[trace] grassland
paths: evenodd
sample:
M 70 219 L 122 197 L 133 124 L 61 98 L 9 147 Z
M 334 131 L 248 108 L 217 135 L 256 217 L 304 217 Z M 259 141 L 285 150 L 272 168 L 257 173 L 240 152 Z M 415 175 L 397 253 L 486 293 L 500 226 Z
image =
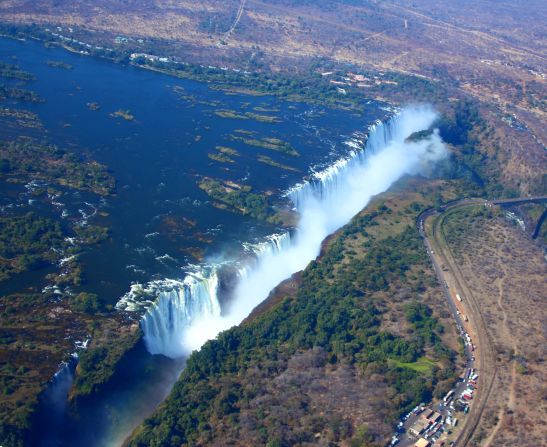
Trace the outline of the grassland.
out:
M 283 153 L 284 154 L 296 157 L 300 156 L 299 152 L 295 149 L 289 143 L 277 138 L 268 137 L 264 137 L 260 139 L 254 138 L 250 138 L 233 135 L 231 135 L 230 138 L 236 141 L 241 141 L 247 145 L 261 148 Z
M 393 361 L 397 368 L 405 368 L 410 369 L 426 376 L 431 375 L 436 364 L 435 362 L 425 357 L 423 357 L 418 359 L 414 362 L 409 362 Z

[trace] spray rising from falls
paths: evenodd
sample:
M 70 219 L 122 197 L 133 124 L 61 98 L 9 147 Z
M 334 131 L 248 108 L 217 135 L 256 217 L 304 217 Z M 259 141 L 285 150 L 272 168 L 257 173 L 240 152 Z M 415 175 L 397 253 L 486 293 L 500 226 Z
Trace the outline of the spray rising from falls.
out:
M 407 139 L 414 133 L 429 129 L 437 118 L 435 112 L 429 107 L 407 108 L 384 124 L 379 122 L 370 128 L 366 143 L 355 139 L 348 143 L 355 149 L 350 156 L 337 162 L 327 169 L 314 175 L 312 180 L 296 186 L 287 193 L 301 218 L 295 233 L 271 237 L 268 241 L 253 248 L 254 261 L 239 269 L 237 282 L 228 309 L 221 313 L 219 298 L 219 282 L 216 269 L 212 268 L 209 273 L 188 276 L 182 283 L 163 284 L 155 301 L 149 308 L 141 322 L 148 350 L 152 353 L 160 353 L 172 357 L 184 355 L 216 336 L 219 332 L 239 323 L 282 281 L 306 267 L 308 263 L 317 257 L 324 239 L 346 223 L 368 204 L 371 197 L 385 191 L 403 175 L 423 172 L 430 164 L 446 156 L 446 151 L 437 131 L 417 139 Z

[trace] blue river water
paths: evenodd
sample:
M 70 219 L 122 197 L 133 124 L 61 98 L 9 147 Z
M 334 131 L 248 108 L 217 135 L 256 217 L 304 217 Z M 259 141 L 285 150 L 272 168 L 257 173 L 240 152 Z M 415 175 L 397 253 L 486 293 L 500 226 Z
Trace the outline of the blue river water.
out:
M 215 206 L 198 185 L 200 178 L 207 176 L 250 186 L 255 192 L 280 197 L 288 188 L 301 181 L 313 170 L 328 166 L 352 150 L 345 142 L 356 132 L 364 132 L 371 123 L 387 114 L 377 103 L 369 103 L 364 114 L 329 109 L 303 103 L 283 101 L 271 96 L 240 95 L 212 89 L 210 84 L 179 79 L 129 66 L 123 66 L 70 53 L 34 42 L 25 43 L 0 39 L 0 61 L 16 64 L 38 78 L 25 86 L 45 98 L 45 103 L 17 105 L 37 114 L 44 125 L 42 130 L 0 129 L 0 138 L 9 139 L 28 134 L 79 154 L 85 154 L 107 166 L 116 180 L 116 194 L 102 199 L 92 194 L 67 192 L 55 204 L 38 200 L 28 204 L 23 186 L 1 184 L 0 206 L 22 199 L 21 205 L 56 218 L 108 225 L 112 233 L 108 241 L 86 251 L 82 257 L 85 279 L 84 289 L 101 295 L 114 305 L 133 283 L 166 278 L 182 279 L 186 266 L 240 250 L 242 242 L 255 242 L 277 230 L 274 226 Z M 35 444 L 45 446 L 86 446 L 115 445 L 164 398 L 185 362 L 149 355 L 141 345 L 120 367 L 113 381 L 101 396 L 79 408 L 77 418 L 55 417 L 53 423 L 46 415 L 37 422 Z M 6 285 L 0 283 L 0 295 L 45 285 L 45 272 L 20 276 Z M 276 138 L 287 142 L 301 154 L 297 157 L 246 144 L 241 138 Z M 250 119 L 224 118 L 214 113 L 222 110 L 276 116 L 280 122 L 270 123 Z M 218 145 L 229 147 L 239 152 L 232 163 L 217 162 L 209 157 Z M 293 171 L 261 163 L 258 156 L 266 156 L 280 164 L 291 166 Z M 128 110 L 136 119 L 129 121 L 111 115 L 118 110 Z M 48 65 L 47 60 L 61 61 L 74 67 L 69 70 Z M 90 103 L 99 104 L 98 111 L 88 107 Z

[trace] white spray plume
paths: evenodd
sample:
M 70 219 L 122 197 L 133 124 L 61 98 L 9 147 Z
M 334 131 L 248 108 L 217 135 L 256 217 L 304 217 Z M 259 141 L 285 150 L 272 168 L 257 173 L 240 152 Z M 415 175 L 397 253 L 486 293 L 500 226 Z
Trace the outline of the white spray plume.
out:
M 332 172 L 326 172 L 319 176 L 319 182 L 330 180 L 331 188 L 318 197 L 312 183 L 296 190 L 293 194 L 301 216 L 297 230 L 288 248 L 281 252 L 267 252 L 237 285 L 233 302 L 226 316 L 209 316 L 196 321 L 185 331 L 183 345 L 191 349 L 197 349 L 206 341 L 213 338 L 221 331 L 239 323 L 259 304 L 265 299 L 273 288 L 296 272 L 305 268 L 307 264 L 318 256 L 322 241 L 329 235 L 344 225 L 355 215 L 364 208 L 373 196 L 385 191 L 396 181 L 406 174 L 417 174 L 426 163 L 438 161 L 446 155 L 446 150 L 437 132 L 418 142 L 404 142 L 414 132 L 427 129 L 433 124 L 437 116 L 431 107 L 422 107 L 405 108 L 396 118 L 396 122 L 388 141 L 384 140 L 385 135 L 375 135 L 373 129 L 365 150 L 373 153 L 360 157 L 355 157 Z M 375 130 L 385 132 L 384 125 Z M 384 147 L 372 147 L 379 143 Z
M 181 356 L 201 347 L 208 340 L 214 338 L 222 331 L 240 323 L 259 304 L 265 299 L 273 288 L 296 272 L 303 269 L 318 256 L 322 241 L 329 235 L 341 227 L 366 206 L 372 197 L 387 190 L 392 184 L 406 174 L 416 174 L 423 171 L 424 167 L 445 157 L 447 152 L 437 131 L 418 141 L 406 140 L 411 134 L 430 128 L 438 116 L 430 106 L 407 107 L 387 123 L 375 125 L 371 130 L 364 150 L 355 153 L 349 158 L 316 175 L 312 181 L 294 188 L 290 195 L 300 215 L 300 221 L 294 235 L 288 239 L 281 249 L 265 251 L 259 255 L 256 264 L 243 270 L 236 287 L 233 300 L 225 315 L 221 315 L 217 306 L 215 312 L 201 312 L 193 317 L 184 319 L 185 325 L 173 324 L 173 312 L 181 311 L 180 306 L 171 304 L 165 309 L 165 303 L 158 303 L 143 319 L 147 346 L 150 352 L 164 354 L 171 357 Z M 183 309 L 197 306 L 188 302 L 186 297 Z M 205 298 L 210 302 L 219 300 L 216 296 Z M 202 303 L 198 308 L 204 308 Z

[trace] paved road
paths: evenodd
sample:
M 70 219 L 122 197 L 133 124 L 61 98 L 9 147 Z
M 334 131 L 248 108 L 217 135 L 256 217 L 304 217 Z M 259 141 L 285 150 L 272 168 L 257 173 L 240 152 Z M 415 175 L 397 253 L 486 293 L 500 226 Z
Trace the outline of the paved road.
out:
M 492 203 L 498 205 L 508 205 L 512 204 L 531 203 L 538 203 L 547 202 L 547 196 L 530 196 L 532 197 L 513 198 L 493 200 Z
M 471 335 L 472 342 L 478 347 L 472 354 L 468 346 L 466 347 L 467 367 L 472 367 L 479 371 L 479 387 L 472 404 L 468 415 L 462 421 L 459 434 L 454 445 L 460 447 L 467 445 L 480 419 L 490 392 L 496 371 L 496 366 L 491 343 L 477 302 L 465 283 L 457 265 L 442 235 L 442 221 L 447 214 L 457 209 L 470 206 L 485 205 L 489 203 L 482 199 L 465 199 L 447 204 L 438 211 L 429 209 L 420 215 L 417 222 L 419 230 L 430 256 L 436 274 L 442 286 L 444 294 L 458 326 L 464 328 L 465 332 Z M 436 217 L 430 229 L 430 235 L 426 228 L 426 221 L 432 217 Z M 468 315 L 469 322 L 462 321 L 461 314 Z M 456 300 L 456 292 L 462 297 L 462 303 Z M 473 355 L 478 359 L 473 362 Z
M 469 413 L 462 422 L 459 434 L 454 444 L 457 447 L 462 447 L 468 444 L 479 422 L 492 388 L 497 371 L 494 346 L 487 329 L 481 310 L 480 303 L 468 287 L 449 247 L 445 240 L 442 230 L 442 222 L 449 213 L 461 208 L 480 205 L 488 206 L 497 205 L 508 205 L 526 203 L 540 203 L 547 202 L 547 196 L 532 196 L 519 198 L 501 199 L 490 201 L 478 198 L 457 200 L 447 203 L 438 210 L 429 209 L 418 215 L 417 226 L 425 245 L 437 277 L 441 285 L 451 311 L 459 328 L 471 335 L 472 341 L 478 348 L 471 353 L 470 347 L 466 345 L 466 358 L 467 368 L 475 368 L 479 373 L 478 389 Z M 435 218 L 429 231 L 426 227 L 426 222 L 433 217 Z M 467 315 L 469 321 L 462 321 L 461 313 Z M 457 293 L 461 296 L 462 302 L 455 299 Z

